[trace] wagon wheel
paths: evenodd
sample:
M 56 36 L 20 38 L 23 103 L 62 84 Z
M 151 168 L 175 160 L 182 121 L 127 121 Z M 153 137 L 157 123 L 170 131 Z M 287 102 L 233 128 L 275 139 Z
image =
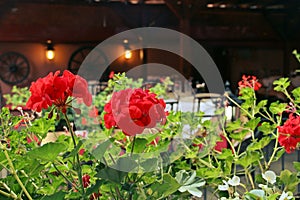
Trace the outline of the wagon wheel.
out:
M 77 74 L 78 71 L 82 63 L 86 57 L 90 52 L 93 48 L 93 47 L 88 46 L 86 47 L 82 47 L 73 52 L 69 60 L 68 65 L 68 70 L 72 72 L 73 74 Z
M 3 54 L 0 57 L 0 77 L 2 81 L 6 83 L 11 85 L 15 85 L 20 83 L 25 80 L 28 77 L 30 70 L 29 62 L 24 55 L 14 52 L 8 52 Z
M 85 46 L 87 47 L 82 47 L 73 52 L 69 60 L 68 65 L 68 70 L 75 74 L 77 74 L 78 71 L 82 64 L 84 60 L 93 49 L 93 52 L 92 57 L 89 58 L 88 63 L 92 65 L 96 65 L 93 67 L 106 66 L 107 64 L 107 58 L 105 54 L 100 50 L 96 48 L 89 46 Z

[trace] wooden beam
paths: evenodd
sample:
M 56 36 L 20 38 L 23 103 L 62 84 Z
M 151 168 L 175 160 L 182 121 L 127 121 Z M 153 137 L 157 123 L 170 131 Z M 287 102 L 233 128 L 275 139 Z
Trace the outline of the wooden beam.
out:
M 178 19 L 182 19 L 183 16 L 182 13 L 180 6 L 178 6 L 177 1 L 173 0 L 165 0 L 165 2 L 167 6 L 175 15 Z

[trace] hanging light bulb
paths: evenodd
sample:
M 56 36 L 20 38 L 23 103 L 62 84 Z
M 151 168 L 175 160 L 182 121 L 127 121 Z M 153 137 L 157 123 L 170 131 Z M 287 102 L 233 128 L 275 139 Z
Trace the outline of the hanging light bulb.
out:
M 128 43 L 128 40 L 126 39 L 123 40 L 124 45 L 124 49 L 125 49 L 124 55 L 125 59 L 130 59 L 132 57 L 132 53 Z
M 125 55 L 123 56 L 127 59 L 130 59 L 132 57 L 132 53 L 131 50 L 127 49 L 126 51 L 125 49 Z
M 46 46 L 47 44 L 46 54 L 46 58 L 49 60 L 53 60 L 55 56 L 55 54 L 53 44 L 51 40 L 47 40 Z

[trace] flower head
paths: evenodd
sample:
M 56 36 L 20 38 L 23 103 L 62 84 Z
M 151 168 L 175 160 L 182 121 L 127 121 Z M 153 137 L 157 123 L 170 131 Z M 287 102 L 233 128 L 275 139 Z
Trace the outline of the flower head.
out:
M 243 88 L 252 88 L 256 91 L 260 89 L 262 85 L 263 84 L 259 83 L 256 77 L 257 76 L 248 76 L 244 75 L 243 74 L 242 79 L 238 84 L 240 89 Z
M 92 102 L 92 97 L 88 90 L 87 83 L 82 77 L 73 74 L 66 69 L 60 77 L 60 71 L 56 71 L 55 73 L 51 72 L 44 78 L 40 78 L 35 82 L 32 83 L 30 89 L 31 95 L 26 105 L 26 107 L 39 112 L 43 109 L 46 109 L 51 106 L 54 105 L 60 110 L 65 113 L 68 106 L 69 108 L 70 106 L 67 101 L 69 97 L 82 98 L 84 103 L 88 106 L 90 106 Z
M 105 105 L 104 109 L 105 113 L 104 118 L 106 128 L 111 128 L 118 125 L 118 128 L 122 129 L 123 133 L 129 136 L 134 136 L 134 135 L 142 133 L 145 128 L 151 128 L 155 127 L 157 123 L 165 124 L 166 118 L 166 114 L 164 110 L 166 105 L 163 99 L 158 99 L 154 93 L 150 93 L 149 90 L 135 89 L 130 88 L 113 93 L 112 99 Z
M 221 191 L 226 191 L 230 188 L 229 187 L 228 183 L 224 180 L 223 181 L 224 185 L 218 185 L 218 189 Z
M 236 186 L 240 185 L 240 178 L 238 176 L 234 175 L 228 182 L 228 184 L 232 186 Z
M 297 145 L 300 141 L 300 116 L 296 116 L 296 117 L 292 114 L 290 114 L 288 119 L 283 125 L 278 127 L 279 135 L 278 140 L 280 145 L 284 147 L 287 153 L 290 153 L 296 149 Z
M 274 184 L 276 181 L 276 175 L 273 171 L 269 170 L 264 173 L 262 173 L 262 175 L 263 179 L 264 179 L 269 183 Z
M 294 198 L 293 197 L 292 193 L 291 195 L 290 192 L 285 192 L 284 190 L 279 199 L 280 200 L 286 200 Z
M 90 176 L 87 174 L 86 174 L 82 176 L 82 180 L 84 188 L 87 188 L 90 184 Z

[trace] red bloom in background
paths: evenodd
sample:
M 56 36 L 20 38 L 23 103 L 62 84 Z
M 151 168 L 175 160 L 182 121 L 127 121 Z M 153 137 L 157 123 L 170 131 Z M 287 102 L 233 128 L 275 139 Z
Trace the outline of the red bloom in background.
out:
M 87 174 L 86 174 L 82 176 L 82 180 L 84 188 L 87 188 L 90 184 L 90 176 Z
M 26 107 L 39 112 L 43 109 L 47 109 L 50 106 L 54 105 L 63 112 L 66 112 L 67 107 L 71 106 L 67 103 L 68 97 L 82 98 L 83 102 L 88 106 L 90 106 L 92 102 L 92 97 L 88 89 L 88 85 L 85 79 L 77 75 L 73 74 L 66 69 L 60 77 L 60 71 L 56 71 L 55 73 L 51 72 L 44 78 L 39 78 L 36 82 L 32 82 L 30 89 L 31 95 L 26 105 Z
M 99 198 L 99 197 L 103 195 L 99 192 L 98 193 L 94 193 L 90 195 L 90 200 L 94 200 Z
M 132 136 L 142 133 L 145 128 L 151 128 L 155 127 L 157 123 L 165 124 L 166 120 L 166 114 L 164 110 L 166 105 L 163 99 L 158 99 L 154 93 L 150 93 L 149 90 L 137 89 L 130 89 L 132 88 L 123 90 L 114 93 L 111 100 L 105 105 L 104 110 L 106 112 L 104 116 L 105 126 L 107 129 L 117 126 L 121 129 L 125 135 Z
M 109 75 L 109 79 L 112 79 L 114 76 L 114 71 L 111 71 Z
M 86 124 L 87 126 L 87 119 L 84 117 L 82 117 L 81 120 L 81 124 L 85 126 Z
M 291 114 L 290 113 L 289 118 L 283 125 L 278 127 L 279 135 L 278 140 L 280 145 L 284 147 L 286 152 L 289 153 L 293 152 L 296 149 L 297 145 L 300 141 L 300 116 L 293 116 L 293 114 Z
M 247 87 L 252 88 L 256 91 L 260 89 L 262 85 L 263 84 L 259 83 L 256 76 L 249 76 L 243 75 L 242 78 L 242 80 L 238 82 L 239 88 L 242 89 L 240 88 L 245 88 Z
M 90 109 L 88 114 L 90 118 L 94 118 L 98 117 L 98 112 L 99 112 L 97 108 L 94 106 L 91 108 L 91 111 Z
M 224 135 L 220 134 L 220 139 L 222 140 L 217 141 L 215 146 L 214 149 L 215 150 L 219 152 L 222 152 L 222 148 L 223 149 L 228 147 L 227 141 Z M 201 148 L 202 150 L 203 145 L 201 144 L 193 144 L 193 146 L 198 146 L 200 151 Z

